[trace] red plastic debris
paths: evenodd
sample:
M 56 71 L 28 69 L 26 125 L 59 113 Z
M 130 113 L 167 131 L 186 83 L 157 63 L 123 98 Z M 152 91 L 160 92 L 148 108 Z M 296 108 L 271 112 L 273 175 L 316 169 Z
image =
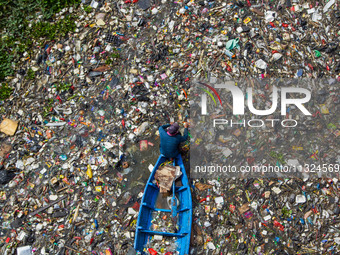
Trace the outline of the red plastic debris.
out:
M 150 248 L 148 250 L 151 255 L 157 255 L 158 254 L 154 249 Z
M 274 226 L 278 227 L 281 231 L 284 231 L 284 226 L 281 224 L 276 220 L 274 220 L 273 224 L 274 222 Z
M 207 200 L 205 199 L 207 198 L 204 198 L 200 200 L 199 203 L 201 203 Z
M 62 104 L 62 101 L 59 95 L 55 98 L 61 103 L 59 104 Z
M 134 202 L 136 203 L 131 207 L 136 211 L 139 211 L 140 205 L 138 202 Z
M 229 209 L 232 213 L 234 212 L 236 207 L 234 205 L 230 204 Z

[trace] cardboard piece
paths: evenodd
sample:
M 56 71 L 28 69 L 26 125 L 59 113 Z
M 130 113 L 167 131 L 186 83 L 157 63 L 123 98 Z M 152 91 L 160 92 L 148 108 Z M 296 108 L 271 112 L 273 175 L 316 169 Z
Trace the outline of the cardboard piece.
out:
M 0 157 L 4 157 L 6 155 L 12 150 L 12 146 L 8 144 L 4 144 L 6 143 L 2 144 L 1 143 L 0 150 Z
M 16 121 L 9 119 L 6 118 L 1 122 L 0 127 L 0 131 L 6 134 L 6 135 L 13 136 L 15 134 L 18 127 L 18 121 Z
M 181 175 L 180 168 L 179 166 L 175 166 L 168 165 L 158 168 L 155 174 L 155 178 L 158 182 L 160 189 L 160 193 L 165 193 L 171 190 L 171 188 L 173 181 L 179 177 Z
M 212 188 L 212 185 L 200 183 L 196 183 L 195 186 L 195 187 L 201 191 L 205 191 L 204 190 Z
M 244 204 L 238 209 L 240 213 L 241 214 L 242 214 L 250 209 L 249 206 L 249 204 L 247 203 L 245 204 Z

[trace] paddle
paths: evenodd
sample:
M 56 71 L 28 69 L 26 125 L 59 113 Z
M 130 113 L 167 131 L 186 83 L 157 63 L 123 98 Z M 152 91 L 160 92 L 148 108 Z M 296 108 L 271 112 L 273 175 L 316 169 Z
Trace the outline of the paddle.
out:
M 172 184 L 172 191 L 171 206 L 172 220 L 174 228 L 176 231 L 177 233 L 177 226 L 176 228 L 177 222 L 177 199 L 175 195 L 175 179 Z M 175 166 L 175 159 L 173 165 Z

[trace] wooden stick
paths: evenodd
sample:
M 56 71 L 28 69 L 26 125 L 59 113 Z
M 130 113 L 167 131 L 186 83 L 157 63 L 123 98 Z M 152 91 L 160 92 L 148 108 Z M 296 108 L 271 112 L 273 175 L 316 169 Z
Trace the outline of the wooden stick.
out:
M 31 216 L 43 211 L 47 209 L 57 203 L 61 201 L 66 198 L 67 198 L 68 195 L 66 195 L 61 198 L 53 202 L 52 202 L 48 205 L 44 207 L 38 209 L 30 213 L 29 212 L 29 216 Z
M 109 172 L 109 170 L 105 170 L 104 172 L 100 174 L 100 176 L 104 175 Z
M 78 253 L 86 254 L 85 253 L 74 249 L 65 245 L 64 247 Z
M 58 190 L 57 193 L 58 193 L 68 188 L 67 186 L 65 187 L 64 187 Z

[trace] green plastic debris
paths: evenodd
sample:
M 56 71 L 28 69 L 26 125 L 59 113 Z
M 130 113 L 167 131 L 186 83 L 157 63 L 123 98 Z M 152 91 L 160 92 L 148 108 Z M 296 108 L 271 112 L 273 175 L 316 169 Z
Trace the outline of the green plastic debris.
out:
M 240 47 L 238 43 L 239 43 L 239 38 L 234 39 L 230 40 L 226 43 L 226 48 L 229 50 L 231 50 L 235 48 L 240 49 Z
M 318 50 L 314 50 L 315 57 L 317 57 L 317 58 L 321 56 L 321 54 Z

